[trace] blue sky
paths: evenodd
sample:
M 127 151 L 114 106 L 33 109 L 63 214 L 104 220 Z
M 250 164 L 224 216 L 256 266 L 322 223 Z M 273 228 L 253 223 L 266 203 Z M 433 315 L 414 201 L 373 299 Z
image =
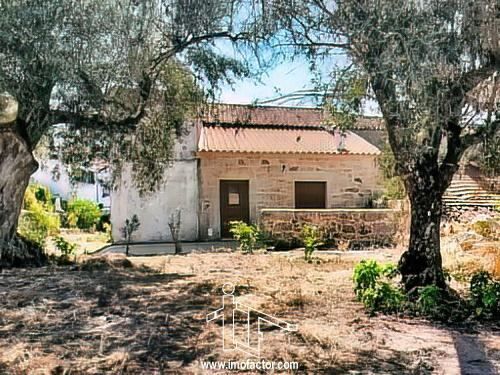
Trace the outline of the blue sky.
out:
M 336 53 L 322 61 L 317 61 L 316 70 L 314 74 L 310 69 L 310 64 L 306 57 L 296 57 L 293 61 L 287 60 L 278 62 L 261 76 L 259 80 L 251 79 L 237 80 L 234 85 L 224 85 L 221 87 L 220 94 L 218 101 L 225 103 L 238 104 L 250 104 L 261 101 L 275 98 L 301 90 L 315 88 L 313 81 L 316 75 L 320 74 L 322 82 L 326 82 L 330 71 L 336 66 L 341 67 L 346 65 L 347 58 L 340 50 Z M 215 45 L 219 51 L 228 56 L 242 59 L 247 58 L 231 46 L 231 44 L 226 41 L 218 41 Z M 315 106 L 317 102 L 310 99 L 304 99 L 302 100 L 288 101 L 284 103 L 265 103 L 269 105 L 304 106 Z M 364 115 L 374 116 L 380 116 L 377 104 L 372 101 L 366 101 L 363 107 Z
M 233 86 L 227 85 L 222 86 L 219 101 L 224 103 L 237 104 L 251 104 L 258 101 L 277 98 L 283 95 L 292 93 L 298 90 L 309 89 L 314 89 L 313 74 L 309 69 L 308 62 L 304 59 L 291 62 L 286 62 L 282 63 L 270 70 L 260 78 L 260 82 L 250 79 L 239 80 Z M 381 115 L 376 102 L 372 101 L 365 101 L 363 108 L 363 114 L 367 116 L 379 116 Z M 290 106 L 315 106 L 313 102 L 305 100 L 301 102 L 295 101 L 291 101 L 284 104 Z M 270 105 L 274 105 L 279 103 L 266 103 Z M 322 69 L 324 73 L 326 73 L 326 69 Z
M 220 99 L 221 102 L 238 104 L 248 104 L 258 100 L 270 99 L 299 90 L 314 87 L 310 80 L 313 76 L 309 69 L 308 62 L 302 59 L 295 61 L 282 63 L 270 70 L 260 78 L 261 83 L 251 79 L 247 79 L 239 81 L 232 87 L 228 85 L 223 85 Z

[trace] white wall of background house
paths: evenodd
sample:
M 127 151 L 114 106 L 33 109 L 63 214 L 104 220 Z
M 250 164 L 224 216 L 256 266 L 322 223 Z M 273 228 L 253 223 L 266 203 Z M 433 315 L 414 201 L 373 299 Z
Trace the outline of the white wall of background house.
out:
M 99 181 L 99 173 L 90 170 L 86 172 L 94 175 L 93 182 L 78 182 L 72 183 L 66 168 L 59 160 L 47 160 L 40 163 L 40 167 L 32 176 L 32 180 L 43 185 L 48 186 L 53 195 L 61 197 L 61 199 L 68 200 L 74 197 L 90 200 L 103 205 L 103 207 L 109 209 L 111 205 L 111 198 L 109 190 L 100 184 Z
M 186 241 L 195 241 L 198 236 L 198 208 L 199 210 L 197 159 L 195 153 L 197 149 L 197 128 L 195 123 L 191 123 L 186 126 L 186 133 L 175 143 L 172 165 L 166 169 L 165 181 L 159 190 L 146 196 L 140 196 L 137 190 L 134 186 L 130 167 L 125 167 L 120 180 L 115 190 L 111 194 L 112 205 L 111 210 L 112 233 L 114 241 L 122 241 L 123 237 L 121 231 L 127 218 L 131 218 L 134 214 L 138 216 L 140 223 L 139 229 L 133 233 L 132 241 L 172 241 L 171 235 L 168 224 L 170 217 L 177 209 L 181 209 L 181 216 L 180 239 Z

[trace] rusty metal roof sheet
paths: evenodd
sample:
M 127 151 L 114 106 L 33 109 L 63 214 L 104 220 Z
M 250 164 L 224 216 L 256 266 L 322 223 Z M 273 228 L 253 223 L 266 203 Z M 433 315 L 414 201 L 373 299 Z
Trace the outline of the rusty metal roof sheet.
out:
M 354 133 L 349 131 L 345 132 L 343 143 L 344 149 L 340 149 L 342 138 L 339 131 L 334 132 L 323 129 L 287 127 L 239 126 L 222 126 L 204 125 L 201 130 L 198 147 L 198 151 L 221 152 L 243 152 L 266 153 L 291 153 L 314 154 L 355 154 L 378 155 L 381 150 Z
M 212 124 L 254 125 L 275 125 L 296 127 L 328 125 L 328 115 L 323 109 L 317 108 L 291 107 L 265 106 L 240 105 L 232 104 L 214 104 L 205 109 L 205 113 L 202 114 L 202 119 L 205 123 Z M 361 129 L 384 130 L 384 125 L 382 118 L 374 117 L 359 117 L 355 126 L 356 129 Z

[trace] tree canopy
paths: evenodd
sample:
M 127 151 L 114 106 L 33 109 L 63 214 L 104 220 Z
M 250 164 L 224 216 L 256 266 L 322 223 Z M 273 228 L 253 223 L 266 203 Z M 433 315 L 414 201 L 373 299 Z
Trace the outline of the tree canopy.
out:
M 155 0 L 145 1 L 115 0 L 94 1 L 40 0 L 1 0 L 0 5 L 0 92 L 6 92 L 14 97 L 20 105 L 16 127 L 32 150 L 54 124 L 66 124 L 64 133 L 59 128 L 58 135 L 67 141 L 63 149 L 68 156 L 66 161 L 86 163 L 92 157 L 133 161 L 140 187 L 149 188 L 140 177 L 148 170 L 148 180 L 155 176 L 159 177 L 169 158 L 174 132 L 179 133 L 184 118 L 203 98 L 202 84 L 212 90 L 219 82 L 250 75 L 251 67 L 249 63 L 226 56 L 216 45 L 216 40 L 224 39 L 240 47 L 253 48 L 262 38 L 258 31 L 257 18 L 243 18 L 240 11 L 258 12 L 249 0 L 230 0 L 211 2 L 196 0 Z M 109 152 L 117 149 L 117 144 L 122 157 Z M 156 147 L 144 148 L 141 143 Z M 156 174 L 150 171 L 157 166 Z
M 439 235 L 439 224 L 442 211 L 441 199 L 459 165 L 461 157 L 469 147 L 487 139 L 498 139 L 500 116 L 499 106 L 500 36 L 500 4 L 495 0 L 470 1 L 466 0 L 306 0 L 299 2 L 269 2 L 279 16 L 276 22 L 287 30 L 284 45 L 291 46 L 296 53 L 305 53 L 314 60 L 343 52 L 347 63 L 340 69 L 332 65 L 332 79 L 327 86 L 325 101 L 331 107 L 333 115 L 345 123 L 352 122 L 362 105 L 362 99 L 371 99 L 376 101 L 384 118 L 397 172 L 403 179 L 412 207 L 412 220 L 409 250 L 402 257 L 400 267 L 407 289 L 430 284 L 444 287 L 444 278 L 441 266 Z M 499 152 L 490 148 L 492 154 Z

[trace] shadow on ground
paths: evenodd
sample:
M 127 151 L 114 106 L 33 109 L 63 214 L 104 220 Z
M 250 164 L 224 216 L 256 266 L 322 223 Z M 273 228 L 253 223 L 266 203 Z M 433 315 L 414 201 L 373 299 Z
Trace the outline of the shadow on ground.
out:
M 196 341 L 205 324 L 205 312 L 211 304 L 211 297 L 209 293 L 214 286 L 201 283 L 186 283 L 192 276 L 174 273 L 158 274 L 145 270 L 103 269 L 92 271 L 70 270 L 67 266 L 26 271 L 22 270 L 4 272 L 0 277 L 0 345 L 2 349 L 0 369 L 8 369 L 13 373 L 23 373 L 41 369 L 54 373 L 62 373 L 69 370 L 79 372 L 93 372 L 116 371 L 127 372 L 167 370 L 172 365 L 176 367 L 187 365 L 203 353 Z M 184 279 L 182 289 L 175 284 Z

